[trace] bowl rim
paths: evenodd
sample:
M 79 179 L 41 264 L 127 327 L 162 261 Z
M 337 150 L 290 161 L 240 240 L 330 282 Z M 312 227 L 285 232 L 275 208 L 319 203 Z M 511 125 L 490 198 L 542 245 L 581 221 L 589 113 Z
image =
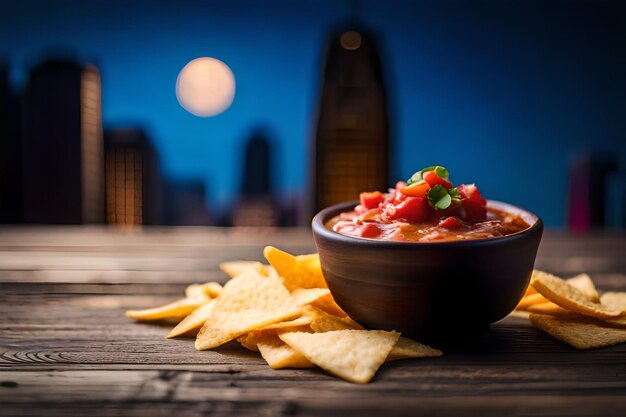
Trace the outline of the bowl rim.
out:
M 329 219 L 337 215 L 354 207 L 358 204 L 358 200 L 354 200 L 333 205 L 321 210 L 313 217 L 311 225 L 314 236 L 317 235 L 327 239 L 348 244 L 367 246 L 407 248 L 437 248 L 472 246 L 490 245 L 504 243 L 517 240 L 538 231 L 541 232 L 544 226 L 540 217 L 529 211 L 511 204 L 495 200 L 487 200 L 487 206 L 499 206 L 498 208 L 502 209 L 524 217 L 525 221 L 528 218 L 535 220 L 528 228 L 505 236 L 498 236 L 486 238 L 463 240 L 414 242 L 379 240 L 344 235 L 326 228 L 324 223 Z

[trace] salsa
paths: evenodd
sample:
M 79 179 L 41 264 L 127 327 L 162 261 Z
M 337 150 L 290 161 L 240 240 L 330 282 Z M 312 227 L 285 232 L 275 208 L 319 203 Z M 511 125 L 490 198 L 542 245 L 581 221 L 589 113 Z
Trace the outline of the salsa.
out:
M 491 207 L 487 207 L 487 203 L 474 184 L 463 184 L 455 186 L 450 182 L 448 171 L 440 166 L 431 166 L 417 172 L 407 181 L 400 181 L 385 193 L 378 191 L 360 193 L 360 203 L 351 211 L 342 213 L 326 222 L 326 227 L 343 235 L 380 240 L 412 242 L 442 241 L 479 239 L 510 235 L 530 227 L 526 221 L 517 215 Z

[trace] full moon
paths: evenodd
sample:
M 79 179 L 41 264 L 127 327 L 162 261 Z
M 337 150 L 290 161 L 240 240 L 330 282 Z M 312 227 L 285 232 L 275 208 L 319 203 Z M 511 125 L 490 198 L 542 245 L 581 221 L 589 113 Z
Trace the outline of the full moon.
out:
M 200 117 L 210 117 L 220 114 L 230 107 L 235 95 L 235 81 L 233 73 L 227 65 L 219 60 L 207 57 L 201 57 L 193 60 L 186 64 L 179 74 L 176 83 L 176 96 L 181 106 L 190 113 Z

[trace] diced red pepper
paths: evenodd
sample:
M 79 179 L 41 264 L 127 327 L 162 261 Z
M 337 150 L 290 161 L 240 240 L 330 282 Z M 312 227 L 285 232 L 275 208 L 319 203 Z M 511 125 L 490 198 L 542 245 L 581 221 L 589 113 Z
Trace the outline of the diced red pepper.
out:
M 374 223 L 365 223 L 364 222 L 363 227 L 361 230 L 360 236 L 366 238 L 372 238 L 377 237 L 381 234 L 381 229 L 377 227 Z
M 439 226 L 448 229 L 454 229 L 458 228 L 462 225 L 461 224 L 460 220 L 456 217 L 455 216 L 451 216 L 443 219 L 439 222 Z
M 360 201 L 361 205 L 367 209 L 371 209 L 376 208 L 384 201 L 384 195 L 379 191 L 375 191 L 373 192 L 364 192 L 360 193 Z
M 443 178 L 438 175 L 433 171 L 427 171 L 427 172 L 423 174 L 423 179 L 431 186 L 429 187 L 433 187 L 436 185 L 441 185 L 446 188 L 448 189 L 453 187 L 453 184 L 449 181 Z
M 392 220 L 402 220 L 415 223 L 425 221 L 431 213 L 432 210 L 426 198 L 418 197 L 407 197 L 405 200 L 396 205 L 385 205 L 383 208 L 383 218 L 388 218 Z

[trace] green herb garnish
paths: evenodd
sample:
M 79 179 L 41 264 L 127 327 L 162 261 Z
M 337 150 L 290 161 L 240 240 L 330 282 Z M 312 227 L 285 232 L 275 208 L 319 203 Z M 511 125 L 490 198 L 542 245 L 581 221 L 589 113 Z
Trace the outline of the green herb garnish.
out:
M 449 175 L 448 171 L 445 167 L 439 166 L 429 166 L 413 174 L 407 181 L 407 186 L 417 182 L 423 180 L 423 174 L 429 171 L 434 171 L 437 175 L 444 179 L 448 180 Z
M 455 188 L 447 189 L 441 185 L 438 184 L 431 188 L 427 193 L 427 197 L 429 204 L 433 209 L 438 210 L 443 210 L 447 209 L 453 205 L 457 205 L 460 201 L 460 196 L 458 190 Z

